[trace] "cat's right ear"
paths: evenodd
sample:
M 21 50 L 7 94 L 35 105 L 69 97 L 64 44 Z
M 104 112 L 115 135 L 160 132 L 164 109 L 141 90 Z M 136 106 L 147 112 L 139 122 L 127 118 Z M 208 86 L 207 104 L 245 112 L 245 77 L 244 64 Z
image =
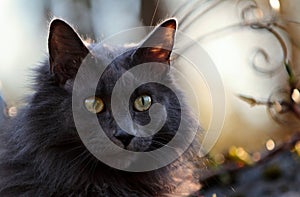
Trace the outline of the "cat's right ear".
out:
M 75 77 L 83 59 L 88 55 L 89 51 L 81 39 L 72 27 L 62 20 L 58 19 L 54 19 L 50 24 L 48 43 L 49 56 L 50 68 L 51 72 L 54 74 L 55 78 L 59 84 L 64 85 L 67 80 L 75 78 Z

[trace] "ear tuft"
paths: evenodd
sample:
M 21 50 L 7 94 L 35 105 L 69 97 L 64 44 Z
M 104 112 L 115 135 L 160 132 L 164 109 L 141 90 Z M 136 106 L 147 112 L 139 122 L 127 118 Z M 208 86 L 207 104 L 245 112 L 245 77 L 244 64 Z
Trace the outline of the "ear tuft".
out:
M 163 22 L 156 27 L 137 50 L 135 54 L 134 53 L 135 58 L 142 59 L 146 61 L 163 62 L 169 62 L 171 53 L 173 49 L 175 37 L 175 35 L 177 27 L 177 21 L 174 17 Z
M 81 39 L 75 31 L 64 21 L 59 19 L 54 19 L 50 24 L 48 43 L 49 54 L 50 68 L 51 72 L 53 73 L 60 84 L 64 84 L 67 80 L 75 77 L 82 61 L 86 56 L 89 52 L 89 51 L 84 44 Z

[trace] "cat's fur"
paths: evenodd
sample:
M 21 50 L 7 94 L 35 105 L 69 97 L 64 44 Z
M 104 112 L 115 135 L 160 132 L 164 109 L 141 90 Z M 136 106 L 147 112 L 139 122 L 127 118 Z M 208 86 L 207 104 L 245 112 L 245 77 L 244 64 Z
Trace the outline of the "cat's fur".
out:
M 1 92 L 0 93 L 0 124 L 5 120 L 6 120 L 5 114 L 6 112 L 5 113 L 6 109 L 6 105 L 2 97 Z
M 95 158 L 85 147 L 79 137 L 74 124 L 72 113 L 72 84 L 82 60 L 94 46 L 86 47 L 75 32 L 63 21 L 57 19 L 51 22 L 49 40 L 49 60 L 38 69 L 34 88 L 35 92 L 29 100 L 28 106 L 19 111 L 17 116 L 1 126 L 1 142 L 4 146 L 4 151 L 1 156 L 0 167 L 0 196 L 140 196 L 186 195 L 187 190 L 193 185 L 182 186 L 184 181 L 192 184 L 193 180 L 192 164 L 188 163 L 194 156 L 191 148 L 174 162 L 163 168 L 146 172 L 129 172 L 113 169 Z M 112 92 L 109 85 L 113 85 L 118 77 L 132 66 L 145 62 L 160 62 L 170 65 L 170 56 L 174 42 L 176 27 L 176 20 L 170 19 L 159 25 L 166 30 L 159 33 L 155 30 L 144 42 L 154 42 L 158 50 L 151 51 L 152 48 L 141 48 L 141 44 L 133 46 L 125 53 L 113 61 L 106 71 L 107 73 L 100 81 L 96 94 L 108 94 Z M 151 138 L 151 143 L 142 148 L 138 146 L 140 139 L 135 137 L 136 145 L 132 139 L 131 151 L 150 151 L 166 143 L 175 135 L 180 119 L 180 114 L 184 112 L 186 126 L 193 120 L 188 111 L 181 110 L 173 93 L 156 84 L 147 84 L 133 94 L 139 95 L 139 91 L 147 91 L 151 93 L 154 101 L 163 103 L 169 112 L 167 122 L 158 134 Z M 104 115 L 98 114 L 99 123 L 104 127 L 105 131 L 112 141 L 118 142 L 111 133 L 116 130 L 113 119 L 109 121 Z M 168 72 L 168 66 L 155 71 L 180 93 Z M 113 57 L 114 50 L 120 50 L 103 46 L 97 55 L 104 58 Z M 136 121 L 140 123 L 147 122 L 149 117 L 146 112 L 141 120 L 137 116 Z M 188 133 L 192 128 L 187 127 L 186 132 Z M 109 113 L 109 106 L 107 106 L 107 117 Z

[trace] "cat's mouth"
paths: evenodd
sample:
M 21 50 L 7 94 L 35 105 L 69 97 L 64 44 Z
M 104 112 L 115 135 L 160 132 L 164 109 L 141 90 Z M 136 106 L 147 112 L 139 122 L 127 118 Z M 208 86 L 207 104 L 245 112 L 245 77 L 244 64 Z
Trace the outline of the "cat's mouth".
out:
M 147 152 L 149 149 L 152 143 L 152 137 L 141 137 L 129 136 L 129 137 L 125 139 L 123 138 L 116 138 L 112 140 L 116 145 L 123 149 L 134 152 Z
M 123 149 L 134 152 L 149 152 L 160 148 L 167 145 L 168 143 L 169 142 L 173 139 L 174 135 L 168 134 L 168 135 L 161 131 L 157 134 L 152 136 L 146 137 L 139 137 L 131 135 L 124 131 L 120 130 L 117 130 L 113 136 L 110 136 L 111 141 L 116 145 Z
M 134 137 L 131 142 L 125 149 L 132 151 L 139 152 L 146 152 L 150 147 L 152 143 L 152 137 Z
M 118 148 L 112 147 L 103 147 L 102 151 L 102 157 L 106 157 L 103 160 L 112 167 L 116 167 L 116 165 L 118 169 L 126 169 L 135 163 L 140 162 L 142 158 L 140 157 L 141 155 L 134 154 L 134 153 L 141 152 L 147 152 L 152 143 L 152 137 L 140 138 L 142 137 L 133 137 L 130 142 L 126 147 L 121 141 L 116 139 L 112 139 L 113 143 L 117 146 L 126 151 L 123 151 Z

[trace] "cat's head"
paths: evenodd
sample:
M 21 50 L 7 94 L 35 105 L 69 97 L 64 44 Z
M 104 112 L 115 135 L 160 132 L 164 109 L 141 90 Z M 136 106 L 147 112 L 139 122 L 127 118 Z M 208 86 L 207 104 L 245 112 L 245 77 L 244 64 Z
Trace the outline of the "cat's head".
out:
M 174 83 L 170 72 L 171 53 L 172 53 L 177 25 L 176 19 L 170 19 L 163 22 L 156 27 L 144 40 L 137 44 L 124 47 L 107 46 L 106 44 L 90 45 L 86 45 L 72 28 L 64 21 L 58 19 L 51 21 L 48 44 L 49 48 L 49 57 L 51 76 L 54 81 L 53 85 L 66 95 L 60 102 L 61 108 L 71 108 L 73 90 L 76 79 L 84 61 L 89 57 L 89 62 L 94 65 L 95 72 L 81 74 L 81 79 L 85 85 L 75 91 L 80 94 L 82 99 L 76 105 L 83 115 L 85 119 L 96 115 L 98 121 L 105 133 L 112 142 L 120 147 L 130 151 L 141 152 L 151 151 L 166 145 L 175 135 L 181 121 L 182 107 L 178 98 L 180 92 Z M 152 135 L 144 136 L 134 134 L 145 133 L 143 127 L 151 122 L 161 124 L 159 131 Z M 122 99 L 122 92 L 112 100 L 112 94 L 117 83 L 121 84 L 122 88 L 117 90 L 125 93 L 132 90 L 127 101 Z M 121 108 L 125 106 L 129 111 L 131 121 L 122 117 L 122 112 L 117 112 L 117 119 L 112 112 L 112 108 Z M 98 72 L 99 68 L 104 70 L 101 76 L 97 76 L 97 86 L 95 91 L 90 91 L 89 81 L 93 79 L 92 75 Z M 159 84 L 154 81 L 140 84 L 138 87 L 134 87 L 137 81 L 144 80 L 142 79 L 153 76 L 161 82 Z M 72 110 L 69 109 L 64 111 L 62 119 L 68 122 L 73 117 Z M 151 69 L 143 69 L 137 73 L 131 71 L 141 65 L 147 66 Z M 158 103 L 165 110 L 153 110 Z M 126 128 L 130 130 L 129 134 L 120 124 L 125 124 Z M 103 62 L 110 62 L 105 68 Z M 127 77 L 119 79 L 127 73 Z M 75 132 L 74 125 L 70 129 Z M 152 109 L 155 114 L 150 115 Z

